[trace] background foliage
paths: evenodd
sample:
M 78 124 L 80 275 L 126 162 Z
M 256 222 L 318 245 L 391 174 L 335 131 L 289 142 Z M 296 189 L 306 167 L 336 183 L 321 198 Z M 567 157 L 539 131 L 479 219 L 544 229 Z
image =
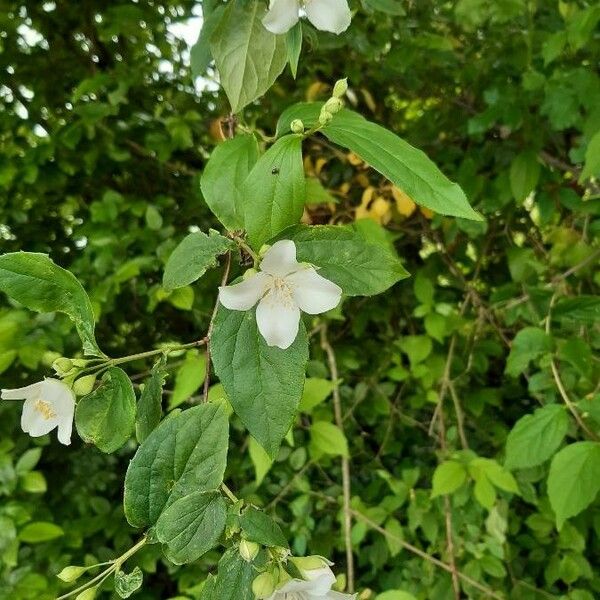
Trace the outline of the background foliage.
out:
M 336 313 L 312 325 L 313 345 L 301 415 L 273 465 L 235 419 L 227 478 L 238 495 L 264 507 L 280 522 L 296 553 L 321 553 L 345 568 L 340 456 L 350 456 L 354 560 L 360 597 L 384 600 L 486 598 L 591 600 L 600 593 L 598 536 L 600 532 L 598 436 L 600 432 L 597 271 L 599 215 L 596 183 L 600 123 L 599 36 L 600 4 L 513 0 L 490 2 L 479 0 L 405 2 L 364 0 L 348 32 L 338 38 L 318 33 L 304 23 L 305 43 L 296 81 L 287 70 L 266 97 L 244 110 L 245 121 L 273 134 L 276 116 L 294 101 L 326 99 L 336 78 L 350 77 L 349 104 L 426 151 L 450 178 L 459 181 L 486 223 L 444 218 L 415 208 L 409 199 L 357 159 L 318 137 L 305 143 L 305 171 L 312 176 L 306 223 L 354 222 L 375 241 L 394 243 L 412 276 L 375 300 L 349 299 Z M 206 78 L 202 94 L 193 89 L 186 44 L 172 34 L 174 24 L 187 22 L 196 3 L 180 1 L 5 2 L 0 13 L 0 210 L 1 251 L 42 251 L 75 273 L 91 295 L 99 319 L 98 338 L 111 357 L 142 351 L 167 340 L 192 341 L 206 331 L 220 274 L 214 270 L 196 285 L 168 292 L 161 287 L 163 266 L 172 249 L 191 229 L 215 226 L 203 201 L 198 179 L 209 153 L 227 129 L 227 101 Z M 0 599 L 54 598 L 62 584 L 53 576 L 67 564 L 108 560 L 136 541 L 121 509 L 124 470 L 136 447 L 133 440 L 113 457 L 77 442 L 67 450 L 48 438 L 35 441 L 18 432 L 18 406 L 0 404 Z M 34 315 L 2 299 L 0 307 L 0 370 L 5 388 L 46 376 L 56 353 L 73 356 L 80 347 L 73 326 L 62 316 Z M 198 598 L 203 581 L 220 557 L 216 551 L 187 567 L 166 566 L 156 546 L 148 546 L 134 560 L 147 580 L 137 598 Z M 204 356 L 196 350 L 169 362 L 165 407 L 193 403 L 203 381 Z M 341 384 L 343 432 L 335 427 L 331 381 L 336 366 Z M 127 369 L 139 385 L 153 365 L 142 360 Z

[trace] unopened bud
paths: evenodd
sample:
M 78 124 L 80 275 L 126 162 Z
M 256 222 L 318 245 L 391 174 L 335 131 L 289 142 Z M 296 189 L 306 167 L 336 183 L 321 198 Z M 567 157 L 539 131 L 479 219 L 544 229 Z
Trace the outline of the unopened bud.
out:
M 341 98 L 347 93 L 348 87 L 347 78 L 344 78 L 337 81 L 334 86 L 333 91 L 333 97 L 337 98 Z
M 84 396 L 90 394 L 93 390 L 96 379 L 96 374 L 91 374 L 80 378 L 75 381 L 73 385 L 73 390 L 76 396 Z
M 343 107 L 343 101 L 336 97 L 332 97 L 324 105 L 323 109 L 331 113 L 331 114 L 335 114 L 339 112 Z
M 242 558 L 247 562 L 252 562 L 257 555 L 260 549 L 259 545 L 253 542 L 243 539 L 241 540 L 239 548 L 239 552 Z
M 333 118 L 333 114 L 325 109 L 325 106 L 321 111 L 319 117 L 319 124 L 324 126 L 325 125 L 329 124 L 332 120 Z
M 278 547 L 273 547 L 268 550 L 271 555 L 277 562 L 286 561 L 290 555 L 290 549 L 283 547 L 276 546 Z
M 270 249 L 271 245 L 267 244 L 263 244 L 260 249 L 259 251 L 259 255 L 262 259 L 265 256 L 266 252 Z
M 303 122 L 299 119 L 295 119 L 290 123 L 290 128 L 293 133 L 299 134 L 304 133 L 304 126 Z
M 75 367 L 82 368 L 87 366 L 89 365 L 91 361 L 87 359 L 72 359 L 72 362 Z
M 248 279 L 253 276 L 257 274 L 258 271 L 256 269 L 252 268 L 250 268 L 245 271 L 242 277 L 243 277 L 244 280 Z
M 293 557 L 289 559 L 298 569 L 302 574 L 306 573 L 307 571 L 311 571 L 330 567 L 333 563 L 321 556 L 313 555 L 315 556 L 301 557 Z
M 52 367 L 58 376 L 63 377 L 70 373 L 73 368 L 73 361 L 64 357 L 62 357 L 55 360 Z
M 69 566 L 64 568 L 61 572 L 57 574 L 58 578 L 67 583 L 71 583 L 75 581 L 83 574 L 87 571 L 87 567 L 73 566 Z
M 96 596 L 97 588 L 98 587 L 92 587 L 94 588 L 89 588 L 82 592 L 77 596 L 75 600 L 94 600 Z
M 275 580 L 272 573 L 268 572 L 264 572 L 257 576 L 252 583 L 252 590 L 255 596 L 259 600 L 269 598 L 273 593 L 275 589 Z

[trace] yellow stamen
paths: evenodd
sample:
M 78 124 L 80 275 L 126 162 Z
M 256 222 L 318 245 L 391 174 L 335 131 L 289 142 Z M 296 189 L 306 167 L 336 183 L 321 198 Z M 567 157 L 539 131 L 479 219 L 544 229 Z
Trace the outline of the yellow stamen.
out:
M 57 416 L 53 410 L 51 404 L 38 398 L 34 405 L 34 409 L 42 415 L 45 420 L 49 420 Z

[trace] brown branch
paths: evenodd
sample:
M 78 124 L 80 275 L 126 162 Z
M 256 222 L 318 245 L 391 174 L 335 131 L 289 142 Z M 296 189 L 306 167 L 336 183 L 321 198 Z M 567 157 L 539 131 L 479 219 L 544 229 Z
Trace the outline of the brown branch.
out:
M 347 581 L 348 593 L 354 594 L 354 560 L 352 548 L 351 531 L 352 527 L 351 508 L 351 485 L 350 464 L 348 456 L 341 456 L 342 468 L 343 505 L 344 527 L 344 540 L 346 553 Z M 341 399 L 339 389 L 339 377 L 335 353 L 327 337 L 327 324 L 323 324 L 321 331 L 321 347 L 326 353 L 333 386 L 332 392 L 334 412 L 336 424 L 343 434 L 344 428 L 344 420 L 341 405 Z

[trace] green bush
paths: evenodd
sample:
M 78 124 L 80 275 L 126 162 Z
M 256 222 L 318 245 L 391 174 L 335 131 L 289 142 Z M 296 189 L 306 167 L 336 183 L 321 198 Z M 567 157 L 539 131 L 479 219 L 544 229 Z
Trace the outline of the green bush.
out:
M 315 230 L 293 229 L 297 247 L 346 293 L 340 306 L 324 315 L 304 318 L 311 351 L 305 362 L 303 332 L 289 351 L 279 387 L 271 370 L 252 389 L 244 382 L 228 398 L 238 415 L 231 415 L 226 490 L 269 515 L 267 548 L 280 529 L 294 555 L 321 555 L 335 562 L 339 591 L 357 591 L 362 600 L 443 600 L 479 598 L 592 600 L 600 594 L 600 507 L 599 272 L 600 80 L 598 76 L 600 4 L 592 2 L 367 0 L 353 3 L 353 25 L 339 36 L 319 32 L 305 20 L 293 31 L 304 40 L 295 79 L 288 65 L 274 84 L 238 95 L 225 66 L 226 18 L 243 31 L 255 0 L 224 7 L 209 1 L 202 6 L 214 28 L 190 50 L 172 31 L 189 21 L 197 3 L 186 0 L 7 2 L 2 6 L 0 48 L 0 291 L 0 387 L 14 389 L 50 376 L 57 357 L 83 358 L 78 329 L 44 297 L 41 308 L 26 300 L 40 291 L 39 282 L 14 293 L 3 258 L 21 250 L 46 254 L 80 281 L 92 304 L 78 304 L 76 319 L 96 321 L 95 338 L 108 357 L 135 357 L 108 372 L 102 385 L 78 403 L 78 431 L 67 448 L 53 434 L 33 439 L 20 431 L 21 402 L 0 402 L 0 600 L 53 600 L 99 574 L 95 566 L 69 585 L 56 577 L 67 565 L 89 566 L 114 560 L 135 545 L 143 534 L 123 508 L 125 473 L 140 443 L 158 423 L 154 398 L 162 396 L 163 413 L 183 430 L 205 394 L 218 408 L 240 364 L 225 352 L 228 316 L 211 317 L 228 256 L 232 256 L 230 282 L 252 264 L 252 254 L 281 233 L 270 206 L 238 225 L 232 193 L 260 204 L 279 162 L 240 191 L 222 174 L 233 159 L 212 152 L 227 138 L 255 131 L 262 151 L 298 117 L 311 128 L 337 79 L 349 78 L 345 106 L 423 150 L 457 186 L 450 189 L 423 161 L 424 179 L 400 170 L 406 157 L 392 139 L 346 112 L 334 114 L 331 124 L 294 145 L 303 162 L 307 193 L 281 220 L 312 225 L 346 225 L 368 261 L 335 271 L 349 246 L 329 246 L 315 259 L 308 247 Z M 169 561 L 158 544 L 146 544 L 97 595 L 122 598 L 144 578 L 136 599 L 217 599 L 206 577 L 238 555 L 223 548 L 239 541 L 234 518 L 217 546 L 190 563 L 169 544 Z M 188 273 L 189 249 L 162 285 L 168 259 L 188 233 L 247 229 L 249 240 L 217 238 L 202 278 Z M 292 371 L 301 388 L 304 362 L 307 379 L 292 429 L 274 433 L 260 418 L 258 399 L 282 399 L 264 414 L 294 413 L 294 390 L 285 379 Z M 138 409 L 136 438 L 132 414 L 112 412 L 99 424 L 96 410 L 114 406 L 117 400 Z M 214 369 L 208 369 L 204 335 L 215 324 Z M 298 160 L 284 163 L 283 182 L 304 179 Z M 345 143 L 344 120 L 364 137 L 359 148 Z M 276 39 L 286 63 L 295 50 L 292 34 Z M 162 348 L 197 343 L 155 362 Z M 72 287 L 53 301 L 69 302 L 79 293 Z M 229 96 L 217 86 L 212 52 Z M 237 589 L 235 600 L 253 598 L 248 585 Z M 261 570 L 266 550 L 257 557 L 249 581 Z M 248 355 L 269 362 L 268 349 Z M 158 524 L 162 541 L 174 532 Z M 94 334 L 82 333 L 93 353 Z M 247 537 L 254 524 L 240 524 Z

